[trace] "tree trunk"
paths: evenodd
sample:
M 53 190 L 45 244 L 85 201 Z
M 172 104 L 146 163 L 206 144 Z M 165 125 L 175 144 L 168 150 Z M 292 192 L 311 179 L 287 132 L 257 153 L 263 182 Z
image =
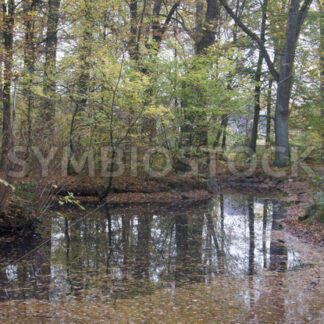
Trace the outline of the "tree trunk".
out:
M 250 146 L 251 152 L 256 153 L 256 148 L 258 136 L 258 131 L 260 115 L 260 110 L 261 88 L 261 78 L 262 68 L 263 58 L 261 54 L 259 52 L 259 57 L 258 61 L 256 74 L 255 79 L 255 91 L 254 95 L 255 99 L 254 114 L 252 130 L 250 142 Z
M 11 108 L 11 92 L 12 78 L 13 56 L 13 42 L 14 22 L 15 0 L 10 0 L 7 5 L 3 4 L 3 26 L 4 48 L 5 55 L 4 56 L 4 75 L 3 98 L 3 129 L 2 146 L 1 169 L 5 171 L 5 174 L 8 170 L 8 153 L 12 145 L 12 131 Z
M 261 79 L 263 60 L 263 55 L 259 49 L 259 56 L 258 60 L 256 73 L 255 78 L 255 98 L 254 117 L 251 137 L 250 144 L 250 148 L 253 153 L 256 153 L 256 148 L 258 135 L 258 131 L 260 115 L 260 110 L 261 88 Z M 264 0 L 262 7 L 262 15 L 261 30 L 261 34 L 260 39 L 261 37 L 262 42 L 265 42 L 265 33 L 267 16 L 267 12 L 268 0 Z
M 276 147 L 275 164 L 278 167 L 285 167 L 289 162 L 290 158 L 289 135 L 289 127 L 288 123 L 289 115 L 289 103 L 291 94 L 293 66 L 298 38 L 297 28 L 298 24 L 299 5 L 301 1 L 297 0 L 292 0 L 290 6 L 288 17 L 286 32 L 286 40 L 281 59 L 279 79 L 277 91 L 276 113 L 275 116 L 275 132 L 276 138 L 275 143 Z
M 90 75 L 90 60 L 92 49 L 91 43 L 92 37 L 92 31 L 93 27 L 91 13 L 89 3 L 86 2 L 85 5 L 84 20 L 85 20 L 79 43 L 79 60 L 80 64 L 79 69 L 79 77 L 77 85 L 77 97 L 75 101 L 75 108 L 72 117 L 70 125 L 69 143 L 70 147 L 70 154 L 68 162 L 68 174 L 72 175 L 71 159 L 75 151 L 74 133 L 77 127 L 76 123 L 76 119 L 79 113 L 85 110 L 87 103 L 88 99 L 88 95 Z
M 204 0 L 196 0 L 196 32 L 194 37 L 195 45 L 195 55 L 206 55 L 207 49 L 215 43 L 216 27 L 219 19 L 220 9 L 218 0 L 206 0 L 207 6 L 205 13 L 204 10 Z M 193 112 L 185 113 L 185 118 L 188 123 L 187 127 L 184 127 L 184 131 L 188 133 L 183 136 L 189 138 L 191 143 L 186 143 L 190 145 L 196 144 L 198 146 L 208 146 L 208 126 L 206 122 L 207 116 L 204 110 L 204 106 L 203 97 L 199 98 L 200 94 L 199 92 L 197 101 L 200 106 L 200 112 Z M 184 103 L 184 108 L 188 105 Z M 194 128 L 195 125 L 199 127 Z
M 139 46 L 137 40 L 138 30 L 138 26 L 137 19 L 138 21 L 137 12 L 137 0 L 131 0 L 129 5 L 131 18 L 130 37 L 130 39 L 128 43 L 128 49 L 130 57 L 135 61 L 138 61 L 139 56 L 138 55 Z
M 27 102 L 27 141 L 26 160 L 28 160 L 31 151 L 32 143 L 32 113 L 34 106 L 34 97 L 32 91 L 33 81 L 33 77 L 35 69 L 35 41 L 34 43 L 35 33 L 34 18 L 29 13 L 34 11 L 38 0 L 23 0 L 24 24 L 25 33 L 24 56 L 24 69 L 25 73 L 24 77 L 23 92 Z
M 288 165 L 290 160 L 289 131 L 289 105 L 293 80 L 293 69 L 297 45 L 302 25 L 308 12 L 312 0 L 305 0 L 300 10 L 300 0 L 292 0 L 290 4 L 287 22 L 286 31 L 285 43 L 281 57 L 280 64 L 280 71 L 278 80 L 275 116 L 275 144 L 276 148 L 275 157 L 275 166 L 280 167 L 284 167 Z
M 144 17 L 148 8 L 147 1 L 143 1 L 143 7 L 141 13 L 138 12 L 138 0 L 132 0 L 129 2 L 130 18 L 130 35 L 128 43 L 128 52 L 130 57 L 137 65 L 138 70 L 148 76 L 152 73 L 143 64 L 141 58 L 141 50 L 140 45 L 142 33 L 146 32 L 153 33 L 150 35 L 146 35 L 145 46 L 153 51 L 147 55 L 153 58 L 157 56 L 161 47 L 161 43 L 173 16 L 177 10 L 177 9 L 180 4 L 180 0 L 176 1 L 171 8 L 166 16 L 164 23 L 159 22 L 161 21 L 162 0 L 155 0 L 153 3 L 153 7 L 150 19 L 152 20 L 148 27 L 144 26 Z M 157 137 L 157 131 L 156 121 L 151 118 L 142 119 L 142 134 L 150 134 L 144 136 L 151 144 L 153 139 Z M 147 106 L 151 103 L 153 87 L 148 87 L 146 92 L 147 96 L 147 99 L 143 105 Z M 151 39 L 155 41 L 153 48 L 148 40 Z
M 43 126 L 43 133 L 46 142 L 51 141 L 54 134 L 55 101 L 56 83 L 56 61 L 57 49 L 58 37 L 57 37 L 59 17 L 60 0 L 49 0 L 48 5 L 48 18 L 47 23 L 46 46 L 45 55 L 44 78 L 43 88 L 44 96 L 44 101 L 42 114 Z
M 12 141 L 12 131 L 11 108 L 11 91 L 12 77 L 13 55 L 13 41 L 14 23 L 15 1 L 11 0 L 6 4 L 2 4 L 3 12 L 3 21 L 4 53 L 4 79 L 2 95 L 3 103 L 3 130 L 2 145 L 1 168 L 4 172 L 4 177 L 7 182 L 11 182 L 8 175 L 9 168 L 10 168 L 8 156 L 9 151 L 13 144 Z M 0 214 L 6 212 L 9 196 L 11 189 L 3 184 L 0 184 Z
M 216 23 L 218 19 L 220 14 L 220 10 L 218 0 L 207 0 L 207 9 L 205 19 L 202 18 L 203 5 L 202 1 L 197 1 L 196 8 L 196 23 L 197 35 L 195 43 L 195 50 L 197 55 L 205 53 L 208 48 L 215 43 L 216 27 Z
M 227 139 L 227 128 L 229 120 L 229 116 L 228 115 L 225 119 L 224 127 L 223 131 L 222 146 L 222 151 L 225 152 Z
M 322 130 L 324 130 L 324 6 L 323 1 L 319 0 L 320 20 L 320 96 L 321 94 L 320 102 L 322 122 Z M 322 151 L 323 149 L 322 156 L 324 160 L 324 147 L 323 146 Z M 324 139 L 324 133 L 323 131 L 322 136 Z
M 217 148 L 220 142 L 221 137 L 224 132 L 226 132 L 226 128 L 228 123 L 229 115 L 227 114 L 223 114 L 221 117 L 221 124 L 216 136 L 216 138 L 213 147 L 216 148 Z
M 267 113 L 266 132 L 266 146 L 269 147 L 271 139 L 271 122 L 272 118 L 271 115 L 272 97 L 272 88 L 273 82 L 272 77 L 269 82 L 269 85 L 267 97 Z

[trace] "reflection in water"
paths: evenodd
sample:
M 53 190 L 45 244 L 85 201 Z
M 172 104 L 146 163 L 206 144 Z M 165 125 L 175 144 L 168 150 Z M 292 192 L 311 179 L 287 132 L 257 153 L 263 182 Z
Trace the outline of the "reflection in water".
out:
M 250 198 L 248 201 L 248 213 L 249 233 L 249 262 L 248 273 L 249 275 L 253 275 L 254 271 L 254 260 L 255 244 L 255 240 L 254 223 L 255 219 L 254 208 L 254 203 L 253 199 Z
M 267 248 L 266 244 L 267 240 L 267 234 L 266 236 L 267 230 L 268 212 L 268 202 L 266 201 L 264 202 L 263 211 L 263 218 L 262 237 L 262 243 L 263 259 L 264 265 L 263 263 L 264 268 L 267 268 Z
M 175 231 L 176 253 L 175 279 L 177 282 L 182 279 L 187 277 L 187 273 L 189 270 L 189 262 L 188 257 L 189 253 L 188 238 L 188 219 L 187 215 L 183 214 L 179 214 L 175 216 Z
M 284 214 L 284 210 L 277 205 L 279 204 L 274 204 L 273 209 L 273 220 L 272 229 L 273 229 L 271 238 L 270 253 L 270 269 L 274 271 L 281 271 L 283 272 L 287 270 L 288 260 L 288 252 L 284 241 L 280 239 L 276 238 L 276 231 L 281 229 L 281 227 L 277 220 L 281 220 Z
M 21 299 L 37 298 L 38 299 L 49 299 L 49 289 L 51 281 L 51 267 L 50 263 L 51 247 L 50 241 L 43 245 L 41 249 L 35 249 L 41 242 L 40 238 L 35 238 L 33 242 L 31 239 L 19 241 L 16 245 L 6 244 L 1 247 L 0 264 L 0 300 Z M 21 260 L 16 263 L 10 263 L 14 260 Z M 35 250 L 32 254 L 28 254 L 28 252 L 34 250 Z M 25 254 L 26 258 L 22 259 Z
M 155 208 L 151 206 L 131 209 L 112 209 L 104 208 L 93 216 L 75 221 L 76 210 L 65 211 L 68 217 L 53 217 L 51 225 L 51 244 L 43 247 L 23 261 L 5 266 L 0 273 L 0 300 L 32 298 L 51 300 L 71 295 L 80 298 L 99 298 L 114 299 L 148 294 L 159 288 L 168 287 L 172 288 L 195 282 L 211 282 L 218 276 L 250 275 L 250 289 L 254 292 L 255 275 L 269 264 L 269 269 L 283 271 L 289 267 L 287 250 L 283 242 L 276 240 L 274 233 L 278 229 L 277 220 L 283 214 L 278 204 L 242 196 L 220 196 L 197 206 L 165 208 Z M 1 251 L 1 259 L 5 260 L 7 247 Z M 249 297 L 254 300 L 254 296 Z
M 152 214 L 145 214 L 138 217 L 137 238 L 137 244 L 135 250 L 135 268 L 134 275 L 135 279 L 144 279 L 149 280 L 150 255 L 151 236 Z

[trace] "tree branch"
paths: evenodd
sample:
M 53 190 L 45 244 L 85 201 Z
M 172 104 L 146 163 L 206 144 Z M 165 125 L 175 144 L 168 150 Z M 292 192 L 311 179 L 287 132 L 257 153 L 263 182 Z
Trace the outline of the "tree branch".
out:
M 163 36 L 166 31 L 166 29 L 167 29 L 170 22 L 173 16 L 173 15 L 177 9 L 180 4 L 180 0 L 176 2 L 171 9 L 167 16 L 163 26 L 161 30 L 161 36 Z
M 301 29 L 302 26 L 308 12 L 308 10 L 312 2 L 312 0 L 305 0 L 299 12 L 298 16 L 298 20 L 297 24 L 296 33 L 297 37 L 299 36 Z
M 153 11 L 154 19 L 152 26 L 153 30 L 153 39 L 156 41 L 158 49 L 160 45 L 163 37 L 165 33 L 171 20 L 173 19 L 173 16 L 179 5 L 181 0 L 179 0 L 174 4 L 166 17 L 164 24 L 161 26 L 159 20 L 158 20 L 160 16 L 163 16 L 160 14 L 162 2 L 161 0 L 157 0 L 154 5 Z
M 226 0 L 220 0 L 221 3 L 225 9 L 238 26 L 255 42 L 256 42 L 266 62 L 270 72 L 274 79 L 274 80 L 279 81 L 279 75 L 275 68 L 273 63 L 266 48 L 265 47 L 264 43 L 258 36 L 258 35 L 248 28 L 242 21 L 233 11 L 229 6 Z M 310 0 L 304 0 L 307 1 L 312 1 Z

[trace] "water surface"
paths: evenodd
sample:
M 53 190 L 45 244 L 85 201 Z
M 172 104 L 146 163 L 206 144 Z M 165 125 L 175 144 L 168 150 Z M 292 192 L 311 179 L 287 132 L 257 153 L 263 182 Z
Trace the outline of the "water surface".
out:
M 142 321 L 183 322 L 242 322 L 243 313 L 245 322 L 268 322 L 319 321 L 323 318 L 321 308 L 323 297 L 317 297 L 321 290 L 320 274 L 322 269 L 320 256 L 314 256 L 312 249 L 282 231 L 280 221 L 284 216 L 284 210 L 279 201 L 270 200 L 238 195 L 221 195 L 200 204 L 181 206 L 163 206 L 149 205 L 110 209 L 106 207 L 97 210 L 88 208 L 84 213 L 77 209 L 63 210 L 53 217 L 45 230 L 48 234 L 48 241 L 38 240 L 16 246 L 10 243 L 1 250 L 0 297 L 3 318 L 7 321 L 49 321 L 67 323 L 89 319 L 96 321 Z

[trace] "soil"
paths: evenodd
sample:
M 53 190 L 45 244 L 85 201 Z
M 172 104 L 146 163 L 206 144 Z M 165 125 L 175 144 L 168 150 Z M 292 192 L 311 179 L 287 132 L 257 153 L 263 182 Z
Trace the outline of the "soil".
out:
M 324 224 L 314 221 L 310 222 L 309 220 L 300 221 L 299 219 L 305 215 L 307 208 L 313 200 L 315 193 L 315 189 L 306 181 L 297 181 L 299 182 L 290 183 L 283 186 L 282 190 L 288 193 L 288 197 L 285 199 L 289 204 L 287 207 L 287 218 L 284 222 L 285 228 L 298 237 L 312 243 L 319 245 L 324 246 Z

